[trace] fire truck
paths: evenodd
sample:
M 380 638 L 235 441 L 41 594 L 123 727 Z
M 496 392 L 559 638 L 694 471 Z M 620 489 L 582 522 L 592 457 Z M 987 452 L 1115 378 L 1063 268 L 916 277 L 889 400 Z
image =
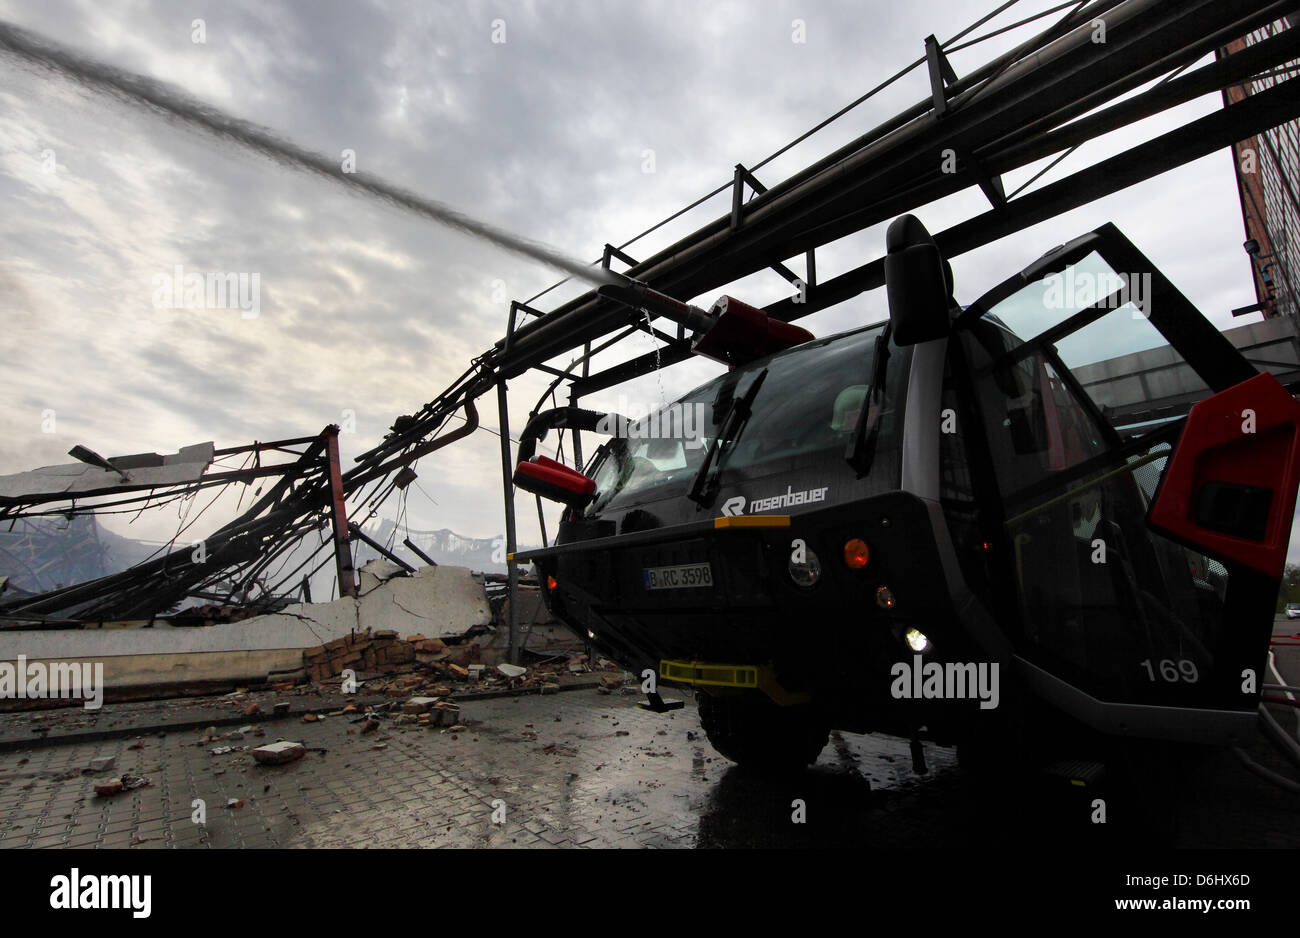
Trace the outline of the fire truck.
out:
M 974 764 L 1017 750 L 1032 738 L 1240 744 L 1253 736 L 1276 599 L 1296 501 L 1300 405 L 1271 375 L 1259 372 L 1114 225 L 1108 224 L 1050 251 L 966 306 L 956 302 L 950 266 L 921 222 L 908 214 L 888 226 L 885 265 L 889 320 L 822 339 L 727 296 L 705 312 L 628 281 L 602 291 L 690 326 L 694 351 L 728 364 L 728 371 L 641 421 L 566 407 L 536 414 L 522 434 L 515 484 L 566 505 L 554 544 L 515 557 L 535 565 L 549 610 L 599 651 L 643 678 L 650 708 L 666 709 L 662 686 L 693 687 L 708 740 L 720 754 L 742 765 L 788 771 L 816 760 L 831 730 L 883 733 L 953 745 Z M 612 433 L 581 470 L 533 454 L 547 430 L 568 427 Z M 1144 392 L 1143 368 L 1197 399 L 1182 416 L 1133 422 L 1131 403 Z

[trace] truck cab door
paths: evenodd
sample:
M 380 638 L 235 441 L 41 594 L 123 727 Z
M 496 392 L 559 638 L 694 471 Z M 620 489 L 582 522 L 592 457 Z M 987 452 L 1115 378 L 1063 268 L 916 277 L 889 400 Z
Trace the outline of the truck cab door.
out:
M 1300 475 L 1300 405 L 1270 375 L 1261 375 L 1113 225 L 1107 225 L 1050 253 L 967 308 L 953 326 L 964 377 L 958 391 L 967 396 L 981 445 L 964 447 L 988 462 L 983 476 L 993 479 L 984 512 L 1001 556 L 993 586 L 1001 597 L 1018 677 L 1043 700 L 1105 733 L 1224 743 L 1251 736 Z

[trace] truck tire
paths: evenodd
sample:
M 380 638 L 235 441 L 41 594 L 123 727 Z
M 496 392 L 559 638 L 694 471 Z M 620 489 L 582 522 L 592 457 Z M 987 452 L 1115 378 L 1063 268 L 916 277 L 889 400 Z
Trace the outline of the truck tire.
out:
M 711 745 L 719 754 L 745 768 L 768 772 L 797 771 L 816 761 L 829 739 L 829 729 L 807 705 L 780 707 L 763 696 L 715 696 L 700 692 L 697 696 L 701 724 Z

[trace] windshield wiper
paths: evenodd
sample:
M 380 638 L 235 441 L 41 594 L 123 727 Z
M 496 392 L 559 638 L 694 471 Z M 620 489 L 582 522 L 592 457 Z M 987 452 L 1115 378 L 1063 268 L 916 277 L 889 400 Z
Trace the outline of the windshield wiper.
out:
M 888 322 L 876 339 L 873 352 L 871 384 L 861 406 L 852 436 L 845 452 L 845 458 L 861 477 L 866 475 L 870 470 L 879 433 L 881 414 L 880 403 L 883 395 L 887 365 L 890 354 L 888 346 L 892 331 L 892 322 Z
M 720 423 L 719 433 L 707 449 L 701 466 L 696 475 L 688 497 L 702 508 L 708 507 L 713 501 L 720 486 L 720 470 L 727 451 L 740 435 L 752 414 L 752 405 L 768 373 L 765 367 L 755 378 L 742 397 L 733 397 Z

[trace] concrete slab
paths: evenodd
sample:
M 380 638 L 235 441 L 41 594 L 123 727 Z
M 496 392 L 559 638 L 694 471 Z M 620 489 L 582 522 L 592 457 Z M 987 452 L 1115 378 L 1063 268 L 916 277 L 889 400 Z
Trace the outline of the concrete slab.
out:
M 370 628 L 375 632 L 392 628 L 401 636 L 421 634 L 429 638 L 459 637 L 474 627 L 491 625 L 492 619 L 482 577 L 465 568 L 446 566 L 418 568 L 414 576 L 392 578 L 374 591 L 362 597 L 358 620 L 360 629 Z

